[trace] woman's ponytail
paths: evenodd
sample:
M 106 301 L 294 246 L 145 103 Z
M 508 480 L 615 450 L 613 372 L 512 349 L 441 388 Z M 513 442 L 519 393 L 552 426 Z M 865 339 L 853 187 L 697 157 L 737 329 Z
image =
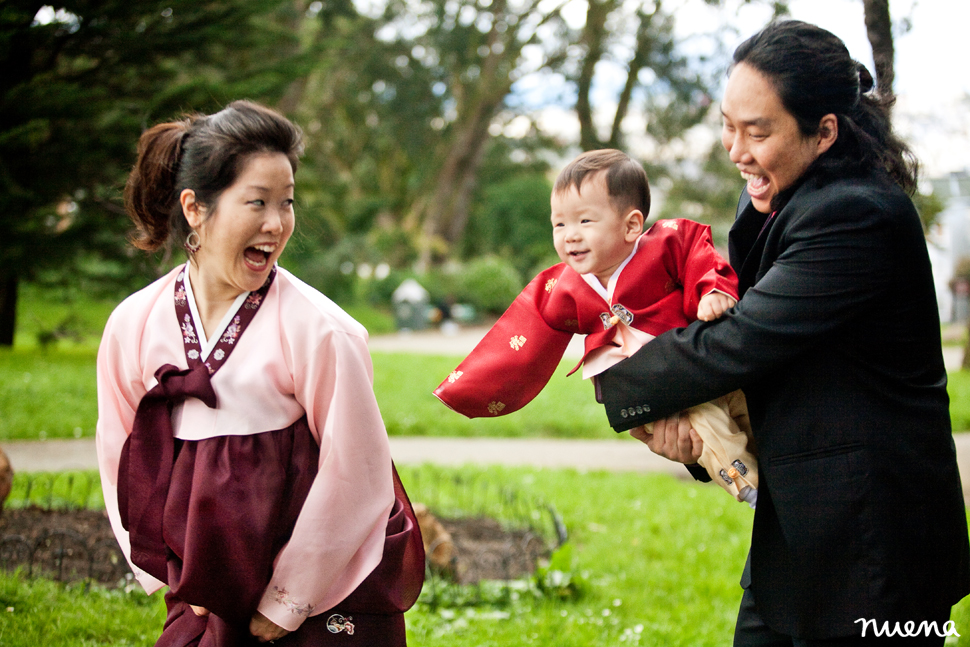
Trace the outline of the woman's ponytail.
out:
M 173 225 L 182 216 L 177 190 L 177 180 L 184 140 L 187 136 L 191 120 L 156 125 L 142 134 L 139 141 L 137 162 L 129 176 L 124 193 L 126 210 L 136 227 L 136 231 L 132 236 L 131 241 L 137 248 L 153 252 L 164 245 L 172 233 Z

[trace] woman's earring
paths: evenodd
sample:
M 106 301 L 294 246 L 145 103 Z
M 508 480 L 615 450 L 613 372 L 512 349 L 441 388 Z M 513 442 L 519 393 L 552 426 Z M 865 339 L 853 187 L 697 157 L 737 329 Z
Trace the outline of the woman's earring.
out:
M 201 247 L 201 239 L 198 233 L 193 229 L 188 235 L 185 240 L 184 247 L 188 253 L 193 255 L 197 253 Z

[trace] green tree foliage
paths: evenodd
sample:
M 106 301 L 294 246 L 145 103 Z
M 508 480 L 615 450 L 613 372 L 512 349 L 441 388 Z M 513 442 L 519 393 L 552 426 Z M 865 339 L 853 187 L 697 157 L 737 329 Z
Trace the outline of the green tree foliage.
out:
M 580 125 L 580 146 L 585 150 L 600 148 L 625 148 L 626 140 L 621 127 L 634 106 L 635 98 L 640 97 L 640 113 L 646 117 L 646 134 L 663 145 L 682 135 L 686 130 L 702 120 L 711 105 L 710 89 L 714 79 L 705 78 L 701 68 L 679 51 L 673 33 L 675 21 L 673 11 L 660 0 L 648 3 L 629 3 L 618 0 L 589 0 L 585 25 L 577 37 L 576 58 L 567 68 L 567 77 L 575 83 L 577 91 L 576 110 Z M 616 105 L 607 136 L 599 133 L 594 123 L 594 104 L 592 96 L 597 68 L 601 63 L 612 60 L 625 66 L 625 81 L 616 96 Z M 633 42 L 632 48 L 625 41 Z
M 664 177 L 659 184 L 668 187 L 658 218 L 687 218 L 712 225 L 716 245 L 726 247 L 727 233 L 734 219 L 739 195 L 744 183 L 719 141 L 714 143 L 705 158 L 697 162 L 685 162 L 673 168 L 658 170 L 658 175 L 669 172 L 669 177 Z
M 547 104 L 575 105 L 583 131 L 584 146 L 626 146 L 620 123 L 635 110 L 648 115 L 643 135 L 667 144 L 704 116 L 710 105 L 707 78 L 693 70 L 690 59 L 680 54 L 673 36 L 673 10 L 657 2 L 635 6 L 610 0 L 591 3 L 585 26 L 570 28 L 560 12 L 567 3 L 530 0 L 389 0 L 378 13 L 346 15 L 327 29 L 328 46 L 306 84 L 297 114 L 308 127 L 310 146 L 308 161 L 318 179 L 318 190 L 305 197 L 315 223 L 300 253 L 307 259 L 329 251 L 338 238 L 366 231 L 371 239 L 412 241 L 394 262 L 409 262 L 416 252 L 422 267 L 479 250 L 483 241 L 469 240 L 483 228 L 473 222 L 492 207 L 481 206 L 500 191 L 487 188 L 508 181 L 489 167 L 512 168 L 519 177 L 534 174 L 539 148 L 558 156 L 566 143 L 542 138 L 533 120 L 536 106 L 524 101 L 515 84 L 531 79 L 549 88 Z M 618 90 L 613 131 L 608 139 L 599 139 L 584 124 L 592 122 L 594 80 L 599 64 L 608 62 L 626 69 L 626 84 Z M 367 252 L 364 245 L 355 253 L 362 263 Z M 548 217 L 546 206 L 536 217 Z
M 227 0 L 216 4 L 188 0 L 133 2 L 129 0 L 72 0 L 51 5 L 25 0 L 5 0 L 0 7 L 0 180 L 0 226 L 5 238 L 0 254 L 0 301 L 8 306 L 0 316 L 12 334 L 14 296 L 19 279 L 76 281 L 88 276 L 129 285 L 133 275 L 150 276 L 154 269 L 148 261 L 134 258 L 124 242 L 129 226 L 120 201 L 120 191 L 134 158 L 135 145 L 142 128 L 185 111 L 211 111 L 238 97 L 275 101 L 307 65 L 294 32 L 285 29 L 285 20 L 295 9 L 292 0 Z
M 410 0 L 390 1 L 382 17 L 384 25 L 375 35 L 385 50 L 396 53 L 392 60 L 395 67 L 376 81 L 383 96 L 393 91 L 387 105 L 394 108 L 387 117 L 375 110 L 371 119 L 373 124 L 407 124 L 402 133 L 420 143 L 420 148 L 404 150 L 410 173 L 390 175 L 405 181 L 408 195 L 399 211 L 387 215 L 415 238 L 423 263 L 446 258 L 454 252 L 453 246 L 461 240 L 473 209 L 472 199 L 496 129 L 517 115 L 505 104 L 516 79 L 562 55 L 563 41 L 554 36 L 563 30 L 559 12 L 561 2 L 546 3 L 535 0 L 436 0 L 421 3 Z M 526 50 L 539 62 L 527 61 Z
M 6 0 L 0 10 L 0 224 L 6 236 L 0 255 L 0 306 L 12 301 L 18 279 L 75 282 L 96 275 L 102 285 L 141 283 L 172 262 L 166 255 L 147 260 L 124 245 L 128 225 L 119 196 L 141 129 L 185 111 L 214 111 L 233 98 L 251 98 L 275 105 L 304 127 L 309 145 L 297 180 L 298 228 L 283 261 L 328 294 L 345 299 L 358 295 L 354 277 L 362 265 L 388 264 L 394 274 L 480 254 L 502 254 L 513 263 L 523 279 L 554 260 L 548 234 L 549 171 L 575 142 L 556 140 L 541 131 L 536 111 L 554 105 L 575 109 L 583 146 L 627 146 L 630 135 L 668 146 L 710 109 L 710 68 L 684 56 L 674 38 L 674 9 L 669 2 L 590 1 L 585 23 L 577 27 L 562 14 L 569 0 L 390 0 L 370 4 L 346 0 L 227 0 L 223 2 L 75 0 L 45 7 L 41 2 Z M 596 130 L 604 109 L 594 104 L 596 98 L 615 97 L 608 127 Z M 541 103 L 523 98 L 528 87 L 543 87 Z M 0 319 L 0 343 L 4 336 L 2 321 L 13 321 L 9 303 Z M 643 127 L 632 128 L 631 115 L 642 117 Z M 620 69 L 621 85 L 605 80 Z
M 558 261 L 553 247 L 549 205 L 551 184 L 545 176 L 525 174 L 485 188 L 482 202 L 466 234 L 466 252 L 469 257 L 491 254 L 497 254 L 509 259 L 522 278 L 530 278 L 539 270 Z

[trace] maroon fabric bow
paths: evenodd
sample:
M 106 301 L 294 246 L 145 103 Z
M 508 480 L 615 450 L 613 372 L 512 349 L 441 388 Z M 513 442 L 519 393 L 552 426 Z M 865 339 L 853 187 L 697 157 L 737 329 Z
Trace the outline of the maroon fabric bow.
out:
M 204 364 L 198 363 L 192 368 L 182 370 L 171 364 L 162 365 L 155 373 L 158 384 L 143 396 L 136 413 L 132 432 L 128 437 L 122 450 L 119 467 L 118 499 L 122 525 L 130 533 L 132 562 L 160 581 L 167 582 L 167 558 L 169 551 L 162 534 L 162 516 L 157 512 L 163 510 L 168 491 L 175 453 L 175 440 L 171 422 L 172 407 L 189 397 L 195 397 L 211 408 L 216 408 L 216 396 L 211 384 L 209 370 Z

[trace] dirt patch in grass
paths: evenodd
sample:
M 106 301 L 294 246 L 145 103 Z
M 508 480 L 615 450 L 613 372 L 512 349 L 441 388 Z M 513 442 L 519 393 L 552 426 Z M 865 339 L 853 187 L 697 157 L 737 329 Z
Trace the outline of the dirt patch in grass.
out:
M 0 567 L 9 570 L 20 568 L 30 576 L 41 576 L 63 581 L 90 579 L 108 586 L 124 585 L 130 570 L 113 534 L 104 510 L 46 510 L 34 507 L 19 509 L 6 509 L 0 516 Z M 473 583 L 482 580 L 508 580 L 527 576 L 534 571 L 538 558 L 548 552 L 542 538 L 528 530 L 506 528 L 497 520 L 485 517 L 440 519 L 454 541 L 455 553 L 451 568 L 444 574 L 460 583 Z
M 30 576 L 42 576 L 64 581 L 91 579 L 110 586 L 123 584 L 129 569 L 103 511 L 87 510 L 46 510 L 34 507 L 19 509 L 6 509 L 0 517 L 0 566 L 8 570 L 21 568 Z
M 471 517 L 452 519 L 441 519 L 441 523 L 451 535 L 456 549 L 456 555 L 451 575 L 457 582 L 462 584 L 475 583 L 481 580 L 510 580 L 528 576 L 534 572 L 538 558 L 548 554 L 547 546 L 541 537 L 526 529 L 507 529 L 497 520 L 485 517 Z

